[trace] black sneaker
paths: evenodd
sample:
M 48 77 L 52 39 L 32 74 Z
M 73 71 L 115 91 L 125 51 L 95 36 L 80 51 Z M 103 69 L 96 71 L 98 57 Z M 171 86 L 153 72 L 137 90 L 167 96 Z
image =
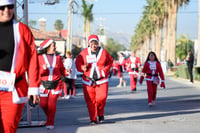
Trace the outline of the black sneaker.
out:
M 104 121 L 104 116 L 99 116 L 99 123 L 103 123 Z

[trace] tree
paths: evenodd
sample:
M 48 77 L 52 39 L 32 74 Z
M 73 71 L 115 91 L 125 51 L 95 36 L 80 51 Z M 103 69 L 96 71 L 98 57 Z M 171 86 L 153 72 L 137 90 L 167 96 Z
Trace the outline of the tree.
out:
M 28 25 L 30 27 L 34 27 L 37 23 L 37 21 L 33 20 L 29 20 Z
M 63 29 L 63 25 L 62 20 L 59 19 L 55 21 L 54 26 L 57 31 L 61 31 Z
M 117 59 L 118 57 L 117 53 L 118 51 L 122 51 L 126 49 L 125 48 L 123 45 L 117 43 L 111 38 L 109 38 L 106 43 L 105 48 L 110 54 L 113 58 L 113 59 Z
M 86 38 L 90 33 L 91 27 L 91 23 L 93 20 L 93 13 L 92 15 L 93 4 L 90 4 L 88 5 L 85 0 L 82 0 L 82 9 L 83 7 L 82 15 L 84 19 L 84 30 L 83 28 L 84 33 L 82 34 L 84 34 L 84 38 Z M 83 47 L 86 47 L 86 44 L 84 44 L 85 46 Z M 85 41 L 84 43 L 86 43 Z
M 176 47 L 176 58 L 179 58 L 181 62 L 182 61 L 185 60 L 187 55 L 188 51 L 194 51 L 194 43 L 193 41 L 188 39 L 185 35 L 179 35 L 181 36 L 177 39 L 176 44 L 177 44 Z

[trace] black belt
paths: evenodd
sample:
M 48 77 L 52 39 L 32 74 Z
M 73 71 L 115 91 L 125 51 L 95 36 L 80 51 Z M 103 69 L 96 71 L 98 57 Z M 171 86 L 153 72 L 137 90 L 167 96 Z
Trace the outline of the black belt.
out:
M 147 75 L 152 76 L 158 76 L 158 74 L 153 74 L 147 73 Z
M 86 76 L 84 75 L 85 78 L 92 81 L 93 85 L 95 86 L 96 85 L 96 81 L 103 79 L 103 77 L 98 79 L 94 79 Z

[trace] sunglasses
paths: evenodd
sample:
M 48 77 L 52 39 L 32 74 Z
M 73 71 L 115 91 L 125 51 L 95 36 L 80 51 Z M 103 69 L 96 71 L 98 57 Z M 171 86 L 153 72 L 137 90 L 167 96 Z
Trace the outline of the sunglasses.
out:
M 8 9 L 13 9 L 14 7 L 13 3 L 12 5 L 10 5 L 0 6 L 0 10 L 3 10 L 1 11 L 5 10 L 6 6 Z

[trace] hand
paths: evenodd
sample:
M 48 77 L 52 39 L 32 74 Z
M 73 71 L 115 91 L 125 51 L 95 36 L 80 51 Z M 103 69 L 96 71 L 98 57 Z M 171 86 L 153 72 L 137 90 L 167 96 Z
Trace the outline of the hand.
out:
M 34 95 L 29 95 L 28 98 L 30 101 L 31 97 L 32 96 L 33 98 L 33 104 L 39 104 L 40 100 L 39 95 Z
M 83 72 L 87 71 L 87 65 L 82 65 L 81 67 L 82 71 L 85 71 Z
M 165 83 L 163 82 L 162 81 L 160 87 L 163 88 L 165 88 Z

